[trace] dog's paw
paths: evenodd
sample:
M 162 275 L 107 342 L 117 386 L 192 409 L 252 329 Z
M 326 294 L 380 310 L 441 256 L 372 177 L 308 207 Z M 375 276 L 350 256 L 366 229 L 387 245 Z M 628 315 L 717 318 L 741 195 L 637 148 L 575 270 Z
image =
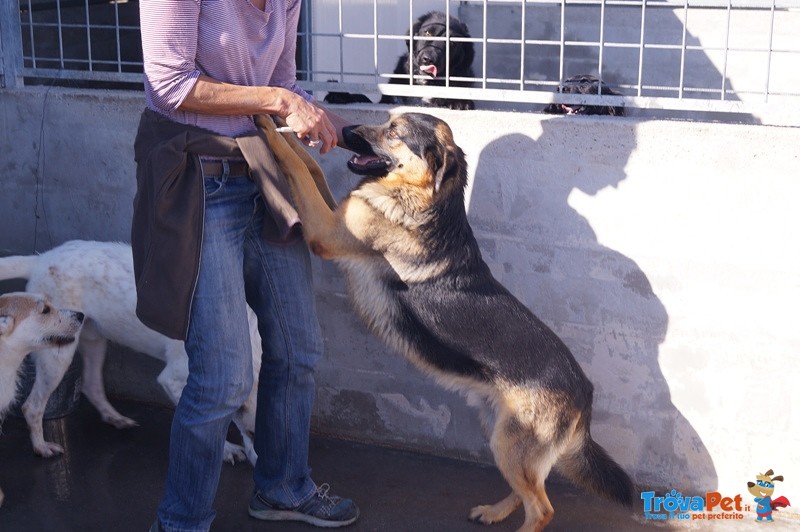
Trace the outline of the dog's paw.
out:
M 50 442 L 44 442 L 34 446 L 34 450 L 35 454 L 45 458 L 49 458 L 55 456 L 63 454 L 64 450 L 62 446 L 58 444 Z
M 130 418 L 123 416 L 119 414 L 113 415 L 107 415 L 102 417 L 103 421 L 109 424 L 118 429 L 124 429 L 131 428 L 139 426 L 138 422 Z
M 495 509 L 493 505 L 478 505 L 471 509 L 469 516 L 469 520 L 475 522 L 483 524 L 492 524 L 501 521 L 502 517 L 495 514 Z
M 435 98 L 430 101 L 430 106 L 437 107 L 447 108 L 455 110 L 475 110 L 475 105 L 472 100 L 463 100 L 447 99 Z
M 474 110 L 475 106 L 474 102 L 470 100 L 450 100 L 448 106 L 450 109 L 459 110 Z
M 224 448 L 224 461 L 233 465 L 237 462 L 243 461 L 247 460 L 247 455 L 244 448 L 242 446 L 234 444 L 230 442 L 226 441 Z

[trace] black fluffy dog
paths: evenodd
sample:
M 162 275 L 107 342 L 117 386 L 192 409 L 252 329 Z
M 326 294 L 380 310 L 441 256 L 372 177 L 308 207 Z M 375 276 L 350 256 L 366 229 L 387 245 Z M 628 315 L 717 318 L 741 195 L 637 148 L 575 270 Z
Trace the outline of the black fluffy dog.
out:
M 454 77 L 474 77 L 472 66 L 475 54 L 473 43 L 436 40 L 413 39 L 408 52 L 400 57 L 393 74 L 413 75 L 413 85 L 445 86 L 445 76 Z M 432 11 L 418 18 L 409 32 L 416 37 L 447 37 L 447 17 L 445 13 Z M 417 105 L 426 105 L 456 109 L 475 109 L 474 102 L 470 100 L 435 98 L 398 97 L 384 95 L 379 103 Z M 449 37 L 470 38 L 468 27 L 457 18 L 449 16 Z M 470 87 L 471 83 L 463 81 L 450 81 L 450 87 Z M 390 84 L 409 84 L 408 79 L 392 78 Z M 446 64 L 448 43 L 449 45 L 449 71 Z
M 600 94 L 605 95 L 622 95 L 619 92 L 611 88 L 593 76 L 584 74 L 573 76 L 564 80 L 558 87 L 558 93 L 577 94 L 598 94 L 598 86 L 600 89 Z M 545 107 L 543 112 L 550 114 L 570 114 L 593 115 L 625 116 L 624 107 L 561 104 L 553 103 Z

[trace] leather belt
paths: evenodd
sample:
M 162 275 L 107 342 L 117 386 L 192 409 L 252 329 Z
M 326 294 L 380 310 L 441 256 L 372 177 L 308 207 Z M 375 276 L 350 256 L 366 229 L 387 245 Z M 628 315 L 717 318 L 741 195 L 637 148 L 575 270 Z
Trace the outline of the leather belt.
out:
M 228 169 L 228 175 L 231 177 L 235 177 L 239 176 L 248 177 L 250 176 L 250 169 L 246 161 L 240 160 L 227 161 L 219 160 L 201 160 L 201 164 L 204 176 L 209 177 L 213 177 L 222 176 L 224 173 L 224 167 L 227 162 Z

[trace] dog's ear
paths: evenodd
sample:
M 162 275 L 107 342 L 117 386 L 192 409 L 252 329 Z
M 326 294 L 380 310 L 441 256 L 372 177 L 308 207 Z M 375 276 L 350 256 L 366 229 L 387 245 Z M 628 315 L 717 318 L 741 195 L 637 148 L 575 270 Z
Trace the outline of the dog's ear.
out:
M 771 469 L 770 469 L 763 474 L 766 476 L 770 476 L 775 472 Z
M 457 18 L 451 16 L 450 23 L 451 35 L 468 38 L 471 37 L 468 28 L 464 22 Z
M 443 149 L 438 153 L 431 152 L 433 161 L 429 160 L 431 167 L 436 169 L 434 175 L 434 194 L 438 194 L 446 182 L 453 178 L 458 176 L 461 171 L 461 167 L 463 156 L 460 149 L 456 146 Z
M 13 330 L 14 324 L 14 319 L 10 316 L 0 315 L 0 336 L 5 335 L 9 333 Z
M 775 481 L 784 481 L 784 477 L 781 475 L 779 475 L 772 478 L 773 483 Z

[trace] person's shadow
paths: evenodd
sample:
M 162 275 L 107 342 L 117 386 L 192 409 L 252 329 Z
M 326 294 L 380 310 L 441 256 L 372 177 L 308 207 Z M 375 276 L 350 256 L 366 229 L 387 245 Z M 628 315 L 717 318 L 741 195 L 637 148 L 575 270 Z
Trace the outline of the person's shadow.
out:
M 633 127 L 611 119 L 598 137 L 598 127 L 585 127 L 589 117 L 543 119 L 541 134 L 510 134 L 497 139 L 483 148 L 474 173 L 468 215 L 485 258 L 497 279 L 557 333 L 569 347 L 595 387 L 592 434 L 627 470 L 634 473 L 636 483 L 644 487 L 704 491 L 717 488 L 717 478 L 713 461 L 696 431 L 671 401 L 670 389 L 659 366 L 659 345 L 664 341 L 669 317 L 646 275 L 632 259 L 601 244 L 587 219 L 569 205 L 569 197 L 575 190 L 591 196 L 607 186 L 615 187 L 626 178 L 624 167 L 636 143 Z M 524 174 L 515 174 L 511 168 L 526 168 Z

